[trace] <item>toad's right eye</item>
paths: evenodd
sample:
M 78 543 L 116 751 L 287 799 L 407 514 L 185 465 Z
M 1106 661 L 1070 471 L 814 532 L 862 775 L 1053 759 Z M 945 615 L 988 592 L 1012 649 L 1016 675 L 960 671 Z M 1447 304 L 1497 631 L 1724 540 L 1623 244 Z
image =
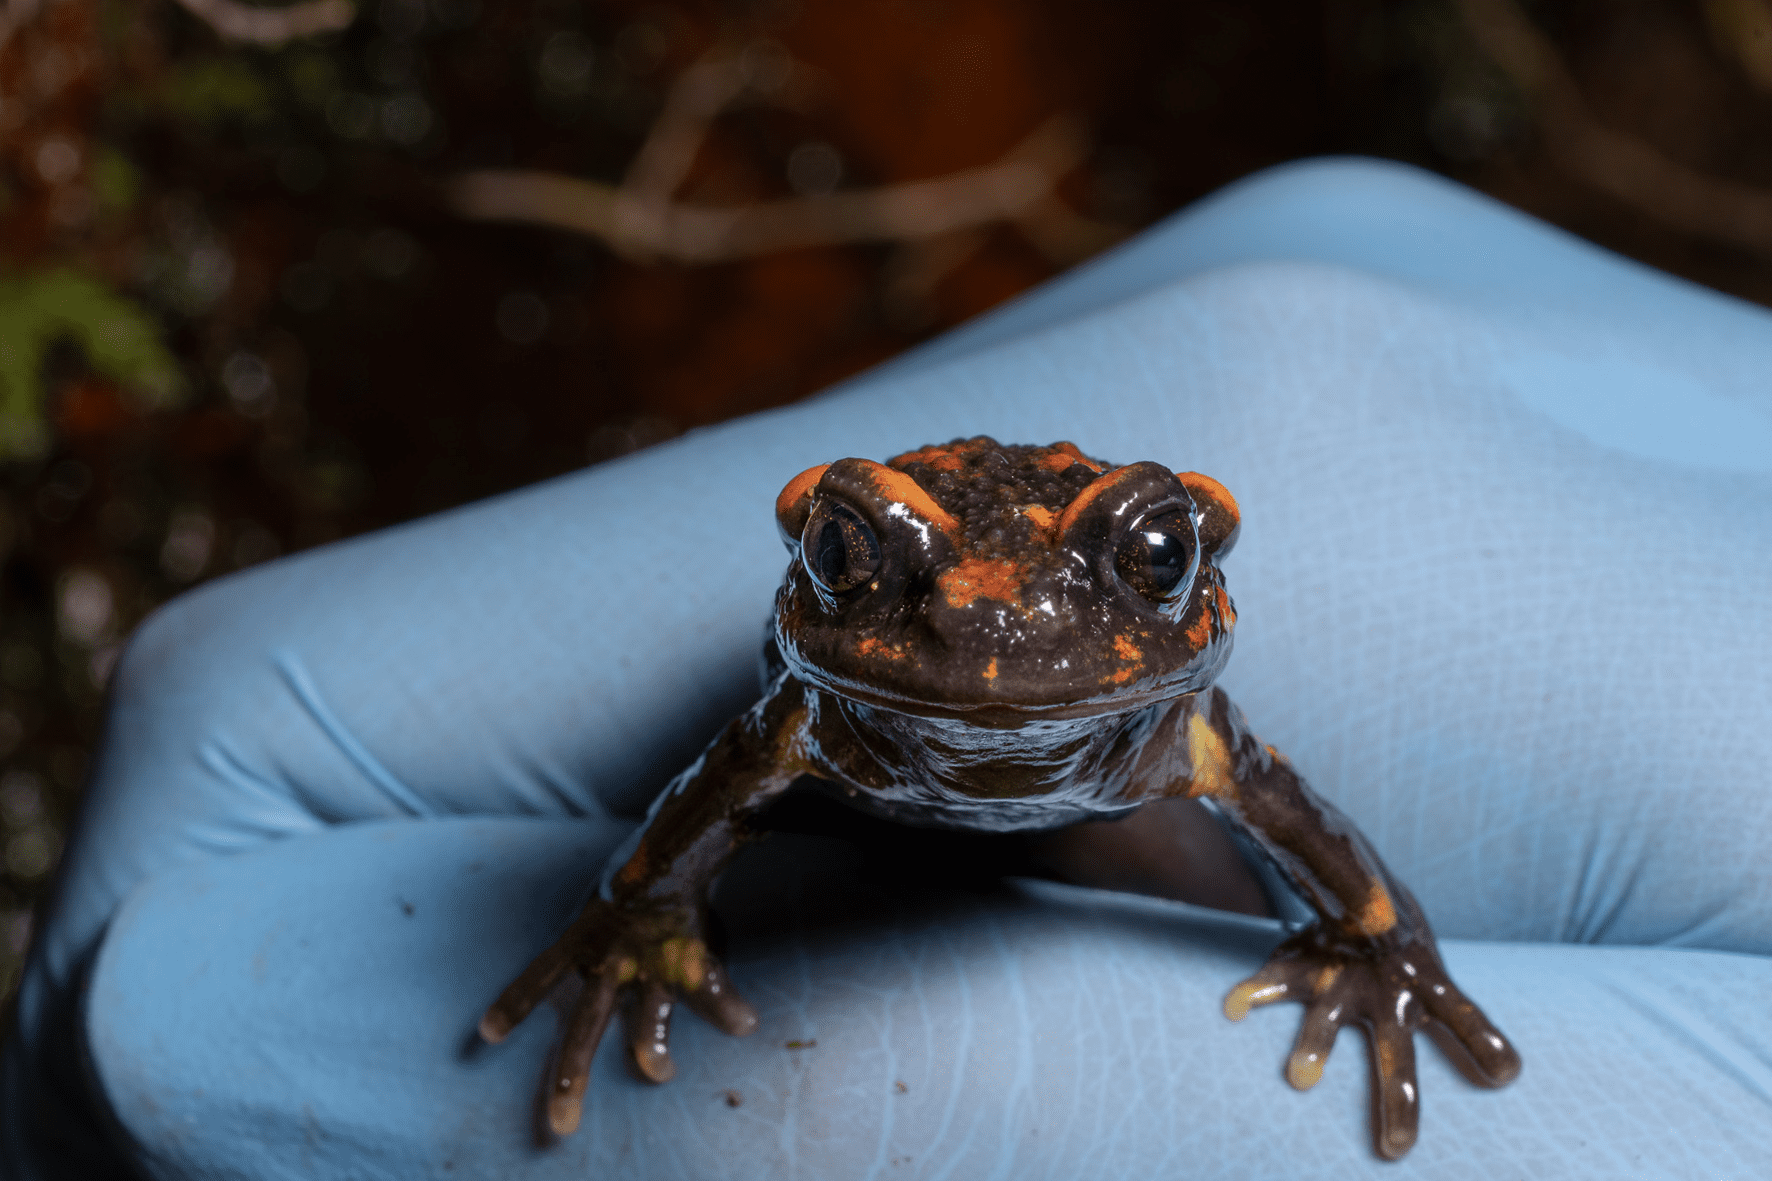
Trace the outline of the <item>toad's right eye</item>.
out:
M 807 572 L 828 593 L 839 597 L 871 582 L 880 567 L 880 549 L 873 531 L 863 518 L 847 505 L 827 497 L 820 500 L 811 513 L 802 536 L 802 551 Z

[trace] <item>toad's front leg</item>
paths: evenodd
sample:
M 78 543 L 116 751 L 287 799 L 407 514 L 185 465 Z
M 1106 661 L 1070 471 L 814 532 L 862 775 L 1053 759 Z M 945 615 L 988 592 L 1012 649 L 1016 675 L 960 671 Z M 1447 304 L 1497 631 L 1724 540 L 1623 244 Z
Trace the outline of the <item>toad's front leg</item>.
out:
M 707 939 L 708 888 L 740 844 L 752 834 L 746 821 L 808 768 L 801 754 L 807 711 L 801 686 L 782 676 L 758 705 L 728 725 L 693 766 L 677 777 L 654 804 L 643 827 L 611 862 L 597 893 L 565 933 L 506 988 L 481 1019 L 479 1030 L 487 1042 L 501 1042 L 569 970 L 579 972 L 586 985 L 566 1027 L 548 1092 L 548 1122 L 556 1134 L 569 1135 L 579 1123 L 592 1058 L 622 994 L 627 994 L 627 1041 L 636 1067 L 650 1080 L 663 1083 L 675 1073 L 668 1046 L 669 1020 L 677 998 L 725 1033 L 743 1036 L 756 1028 L 757 1014 L 732 988 Z
M 1262 970 L 1230 991 L 1224 1005 L 1227 1016 L 1240 1020 L 1252 1007 L 1284 1000 L 1300 1000 L 1307 1008 L 1285 1073 L 1300 1090 L 1316 1084 L 1340 1027 L 1361 1026 L 1368 1034 L 1374 1082 L 1374 1134 L 1378 1153 L 1391 1160 L 1405 1155 L 1416 1139 L 1419 1106 L 1413 1036 L 1416 1029 L 1438 1029 L 1463 1049 L 1465 1074 L 1487 1086 L 1502 1086 L 1518 1074 L 1521 1061 L 1515 1049 L 1448 977 L 1423 911 L 1345 816 L 1315 794 L 1282 757 L 1252 737 L 1239 711 L 1220 690 L 1201 695 L 1185 719 L 1188 793 L 1209 799 L 1261 844 L 1317 911 L 1318 921 L 1281 943 Z

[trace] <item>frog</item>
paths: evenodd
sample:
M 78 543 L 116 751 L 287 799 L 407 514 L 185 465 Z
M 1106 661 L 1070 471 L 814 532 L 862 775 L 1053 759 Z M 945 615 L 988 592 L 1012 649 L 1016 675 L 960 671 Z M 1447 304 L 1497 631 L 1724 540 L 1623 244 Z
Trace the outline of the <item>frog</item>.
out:
M 1519 1052 L 1449 977 L 1423 909 L 1346 815 L 1309 786 L 1285 755 L 1259 740 L 1217 680 L 1230 655 L 1237 614 L 1220 568 L 1241 534 L 1241 508 L 1212 477 L 1147 461 L 1115 465 L 1085 455 L 1075 444 L 1007 445 L 983 435 L 924 446 L 884 461 L 844 457 L 791 478 L 775 500 L 775 520 L 790 557 L 765 638 L 763 694 L 657 796 L 644 822 L 612 857 L 582 913 L 507 986 L 479 1020 L 481 1038 L 499 1043 L 571 974 L 582 979 L 544 1089 L 547 1124 L 562 1137 L 578 1128 L 593 1056 L 620 1006 L 630 1069 L 652 1083 L 672 1078 L 669 1023 L 679 1003 L 731 1036 L 754 1032 L 760 1016 L 738 992 L 711 935 L 709 890 L 736 852 L 766 832 L 761 816 L 791 792 L 814 791 L 894 825 L 998 834 L 1088 834 L 1097 863 L 1161 830 L 1134 823 L 1165 808 L 1192 808 L 1240 836 L 1306 903 L 1314 918 L 1290 926 L 1264 965 L 1225 995 L 1223 1014 L 1238 1021 L 1256 1007 L 1292 1000 L 1305 1008 L 1283 1075 L 1299 1091 L 1316 1084 L 1341 1027 L 1364 1030 L 1372 1069 L 1371 1132 L 1377 1155 L 1397 1160 L 1416 1143 L 1419 1115 L 1414 1033 L 1429 1032 L 1473 1083 L 1499 1088 L 1520 1073 Z

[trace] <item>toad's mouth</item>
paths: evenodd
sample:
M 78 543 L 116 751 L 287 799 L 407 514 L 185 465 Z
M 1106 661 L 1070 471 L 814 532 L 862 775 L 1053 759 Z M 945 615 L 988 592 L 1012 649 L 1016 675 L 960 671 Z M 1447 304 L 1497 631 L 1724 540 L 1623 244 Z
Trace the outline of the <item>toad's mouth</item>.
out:
M 1196 670 L 1188 669 L 1167 677 L 1154 677 L 1129 685 L 1117 685 L 1090 696 L 1072 696 L 1057 700 L 1042 700 L 1009 696 L 981 696 L 950 692 L 936 696 L 899 692 L 876 681 L 854 680 L 821 669 L 793 667 L 793 675 L 801 682 L 856 703 L 915 717 L 957 720 L 994 728 L 1008 728 L 1039 720 L 1059 720 L 1128 714 L 1199 691 L 1210 683 L 1211 676 L 1199 677 Z

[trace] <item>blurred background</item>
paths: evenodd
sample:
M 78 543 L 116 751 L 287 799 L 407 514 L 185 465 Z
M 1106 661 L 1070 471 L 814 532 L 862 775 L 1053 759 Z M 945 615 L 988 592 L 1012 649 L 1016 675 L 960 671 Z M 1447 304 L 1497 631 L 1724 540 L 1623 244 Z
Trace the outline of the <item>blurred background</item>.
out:
M 0 0 L 0 970 L 8 992 L 81 792 L 113 663 L 132 627 L 168 597 L 242 567 L 613 458 L 711 422 L 806 396 L 991 308 L 1244 174 L 1304 155 L 1363 152 L 1431 168 L 1624 254 L 1750 300 L 1772 302 L 1772 4 L 1764 0 L 1270 0 L 1124 0 L 1110 5 L 1034 0 L 300 0 Z

